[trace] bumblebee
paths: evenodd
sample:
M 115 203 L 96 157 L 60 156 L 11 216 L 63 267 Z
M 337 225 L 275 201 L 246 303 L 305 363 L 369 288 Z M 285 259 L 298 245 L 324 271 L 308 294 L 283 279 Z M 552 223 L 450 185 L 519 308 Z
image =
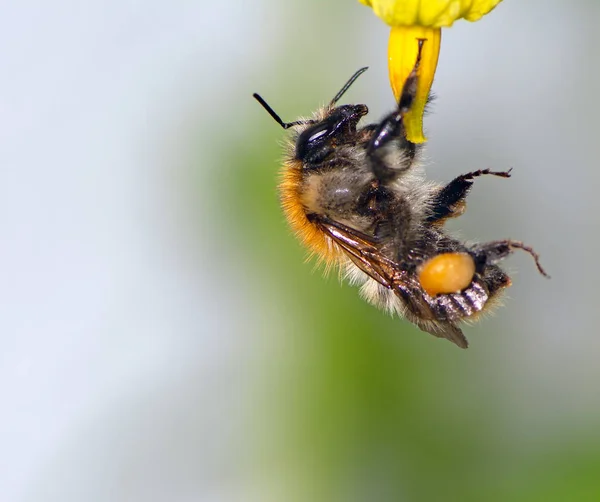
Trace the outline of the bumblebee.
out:
M 465 211 L 465 200 L 476 178 L 486 175 L 508 178 L 511 172 L 497 172 L 485 169 L 461 175 L 443 186 L 425 180 L 423 169 L 419 164 L 420 146 L 406 140 L 403 118 L 415 99 L 420 55 L 405 84 L 396 109 L 378 123 L 359 126 L 359 121 L 369 112 L 365 104 L 336 106 L 344 93 L 367 68 L 358 70 L 327 105 L 316 111 L 311 118 L 285 123 L 258 93 L 253 95 L 279 125 L 293 132 L 287 144 L 279 188 L 282 207 L 289 224 L 306 247 L 329 266 L 339 266 L 351 283 L 359 285 L 362 297 L 374 305 L 408 319 L 422 330 L 467 349 L 468 342 L 458 324 L 474 319 L 496 302 L 502 290 L 511 285 L 511 279 L 497 264 L 518 248 L 532 255 L 540 274 L 547 276 L 534 250 L 521 242 L 504 240 L 468 245 L 449 236 L 442 227 L 448 218 L 460 216 Z

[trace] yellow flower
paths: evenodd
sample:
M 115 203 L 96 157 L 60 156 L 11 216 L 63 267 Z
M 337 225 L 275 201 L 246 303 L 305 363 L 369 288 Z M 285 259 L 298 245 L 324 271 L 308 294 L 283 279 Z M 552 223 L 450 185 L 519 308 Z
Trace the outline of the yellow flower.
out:
M 414 143 L 423 143 L 426 139 L 423 134 L 422 122 L 424 109 L 436 69 L 441 41 L 441 27 L 451 27 L 455 20 L 463 18 L 474 22 L 493 9 L 502 0 L 358 0 L 362 3 L 373 8 L 375 14 L 392 27 L 388 47 L 390 81 L 394 95 L 398 100 L 406 79 L 413 70 L 418 52 L 419 40 L 425 40 L 422 46 L 421 59 L 418 70 L 418 85 L 416 98 L 411 109 L 404 117 L 407 138 Z
M 464 18 L 470 21 L 476 21 L 493 9 L 501 0 L 358 0 L 362 3 L 373 8 L 375 14 L 390 26 L 407 26 L 414 25 L 433 28 L 450 27 L 456 20 Z

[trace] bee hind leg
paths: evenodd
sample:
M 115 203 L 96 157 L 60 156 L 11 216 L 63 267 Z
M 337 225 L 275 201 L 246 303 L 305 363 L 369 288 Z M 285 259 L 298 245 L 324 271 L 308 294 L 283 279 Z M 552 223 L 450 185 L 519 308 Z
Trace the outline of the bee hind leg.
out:
M 530 247 L 519 241 L 505 240 L 501 240 L 477 245 L 471 248 L 471 254 L 475 261 L 477 271 L 482 273 L 488 265 L 494 265 L 510 255 L 516 248 L 524 251 L 531 255 L 535 262 L 538 271 L 544 276 L 548 278 L 550 277 L 541 265 L 539 261 L 539 255 Z
M 427 219 L 429 223 L 439 222 L 447 218 L 460 216 L 464 212 L 465 206 L 465 200 L 471 189 L 475 178 L 485 175 L 491 175 L 506 178 L 510 178 L 512 169 L 505 171 L 492 171 L 489 169 L 484 169 L 460 175 L 451 181 L 439 191 L 433 200 L 431 207 L 431 213 Z

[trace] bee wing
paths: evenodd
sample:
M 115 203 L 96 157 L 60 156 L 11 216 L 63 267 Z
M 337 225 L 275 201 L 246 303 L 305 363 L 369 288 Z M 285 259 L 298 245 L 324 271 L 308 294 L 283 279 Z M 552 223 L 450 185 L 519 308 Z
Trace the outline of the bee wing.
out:
M 425 324 L 415 321 L 415 323 L 420 329 L 429 333 L 439 338 L 444 338 L 452 342 L 459 347 L 464 349 L 468 348 L 468 341 L 460 328 L 455 325 L 448 322 L 434 321 L 430 321 Z
M 394 263 L 381 255 L 375 245 L 373 238 L 356 231 L 345 226 L 329 220 L 323 219 L 319 223 L 324 232 L 330 236 L 337 245 L 339 245 L 353 263 L 365 273 L 385 287 L 389 288 L 393 287 Z
M 425 296 L 417 279 L 400 270 L 397 264 L 380 253 L 373 238 L 346 226 L 325 218 L 319 218 L 318 222 L 320 226 L 346 254 L 351 261 L 361 270 L 370 277 L 385 287 L 392 290 L 402 301 L 406 306 L 408 319 L 421 329 L 439 338 L 445 338 L 462 348 L 468 348 L 468 342 L 461 329 L 451 322 L 436 319 L 435 312 L 435 307 Z

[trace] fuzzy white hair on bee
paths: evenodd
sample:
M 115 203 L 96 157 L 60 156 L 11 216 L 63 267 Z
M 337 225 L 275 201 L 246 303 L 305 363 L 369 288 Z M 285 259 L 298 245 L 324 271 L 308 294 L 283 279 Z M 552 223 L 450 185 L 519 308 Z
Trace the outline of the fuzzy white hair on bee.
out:
M 291 131 L 285 150 L 279 189 L 283 211 L 290 226 L 299 239 L 328 269 L 337 265 L 351 284 L 359 285 L 362 298 L 386 311 L 405 318 L 423 330 L 465 348 L 469 345 L 458 324 L 472 320 L 496 303 L 502 291 L 511 284 L 510 278 L 497 264 L 518 248 L 533 256 L 540 274 L 546 275 L 533 249 L 517 241 L 505 240 L 469 245 L 451 237 L 443 228 L 447 219 L 459 216 L 464 212 L 466 198 L 476 178 L 487 175 L 509 179 L 511 171 L 497 172 L 486 169 L 460 175 L 445 185 L 427 181 L 419 161 L 421 146 L 406 139 L 403 117 L 410 109 L 415 98 L 420 52 L 413 71 L 407 80 L 395 109 L 376 124 L 358 125 L 369 110 L 365 104 L 341 105 L 337 104 L 347 90 L 367 68 L 362 68 L 353 75 L 327 105 L 321 108 L 310 118 L 285 123 L 258 93 L 253 95 L 280 126 Z

